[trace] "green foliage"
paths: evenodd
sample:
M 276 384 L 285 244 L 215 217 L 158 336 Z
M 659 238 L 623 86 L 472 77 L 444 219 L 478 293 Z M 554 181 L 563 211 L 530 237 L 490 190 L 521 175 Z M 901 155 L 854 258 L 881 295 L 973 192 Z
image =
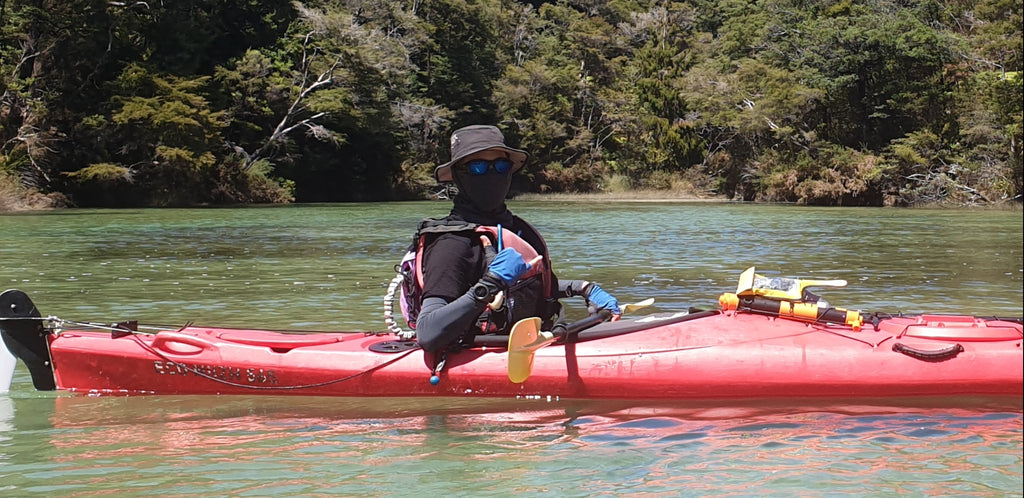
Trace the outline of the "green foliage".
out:
M 114 164 L 108 163 L 99 163 L 90 165 L 77 171 L 67 173 L 66 176 L 83 183 L 90 182 L 101 183 L 130 182 L 132 178 L 131 170 L 127 168 Z
M 963 81 L 956 94 L 958 105 L 958 128 L 957 142 L 950 146 L 952 159 L 956 164 L 954 181 L 958 182 L 958 191 L 968 193 L 967 199 L 960 199 L 961 203 L 989 202 L 1000 202 L 1017 197 L 1024 189 L 1022 185 L 1022 146 L 1022 127 L 1023 106 L 1020 97 L 1024 92 L 1020 73 L 1007 73 L 987 71 L 976 73 L 971 79 Z
M 209 195 L 209 202 L 220 204 L 288 203 L 294 201 L 294 182 L 272 177 L 273 168 L 268 161 L 259 161 L 249 168 L 244 168 L 244 163 L 236 158 L 231 158 L 215 166 L 212 172 L 212 182 L 215 186 Z
M 497 2 L 473 2 L 461 0 L 443 0 L 422 3 L 415 14 L 429 25 L 429 42 L 411 54 L 412 64 L 419 68 L 413 81 L 423 93 L 430 95 L 456 113 L 456 125 L 494 121 L 497 116 L 490 101 L 494 81 L 500 77 L 502 69 L 510 59 L 497 32 L 508 24 Z
M 1022 10 L 1020 0 L 894 1 L 714 0 L 634 0 L 530 2 L 499 0 L 252 2 L 248 0 L 130 3 L 77 0 L 47 2 L 5 0 L 0 15 L 0 170 L 45 193 L 68 193 L 77 204 L 108 206 L 393 199 L 434 193 L 433 166 L 447 160 L 449 131 L 471 123 L 498 123 L 511 145 L 529 150 L 532 159 L 517 179 L 517 189 L 533 191 L 585 191 L 628 188 L 675 189 L 684 184 L 738 199 L 845 205 L 973 204 L 1022 200 Z
M 776 152 L 763 155 L 758 164 L 760 171 L 759 189 L 766 200 L 812 205 L 878 205 L 880 201 L 880 162 L 877 156 L 867 155 L 849 149 L 828 144 L 816 144 L 816 146 L 791 154 Z
M 944 126 L 942 111 L 948 91 L 945 69 L 954 59 L 954 39 L 935 29 L 909 9 L 896 9 L 886 2 L 859 4 L 839 2 L 818 16 L 813 10 L 793 9 L 789 2 L 779 1 L 768 7 L 768 11 L 778 13 L 773 19 L 761 58 L 804 79 L 813 87 L 823 92 L 824 105 L 819 107 L 815 130 L 820 138 L 851 147 L 866 147 L 877 152 L 886 146 L 889 141 L 921 127 L 930 125 L 936 131 Z
M 906 137 L 893 141 L 886 155 L 888 175 L 886 188 L 887 194 L 894 198 L 897 204 L 912 205 L 939 202 L 949 195 L 949 174 L 957 168 L 948 153 L 948 149 L 944 147 L 939 136 L 927 131 L 921 131 L 910 134 Z

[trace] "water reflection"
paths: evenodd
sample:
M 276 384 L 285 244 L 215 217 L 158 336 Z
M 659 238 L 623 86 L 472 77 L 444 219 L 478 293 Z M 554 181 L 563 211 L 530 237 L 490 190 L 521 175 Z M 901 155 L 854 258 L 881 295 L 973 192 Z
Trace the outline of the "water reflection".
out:
M 1004 399 L 908 400 L 899 406 L 829 401 L 808 404 L 797 401 L 670 405 L 586 401 L 418 399 L 219 398 L 162 396 L 125 398 L 63 397 L 31 400 L 25 413 L 19 399 L 12 441 L 0 442 L 0 448 L 34 452 L 41 461 L 5 475 L 4 484 L 25 492 L 88 494 L 126 490 L 189 494 L 283 494 L 404 495 L 409 489 L 440 491 L 458 481 L 458 494 L 541 493 L 557 489 L 569 496 L 638 491 L 651 494 L 677 493 L 750 495 L 756 482 L 756 494 L 856 493 L 967 494 L 1013 493 L 1020 490 L 1021 403 Z M 39 412 L 48 413 L 53 429 L 39 433 Z

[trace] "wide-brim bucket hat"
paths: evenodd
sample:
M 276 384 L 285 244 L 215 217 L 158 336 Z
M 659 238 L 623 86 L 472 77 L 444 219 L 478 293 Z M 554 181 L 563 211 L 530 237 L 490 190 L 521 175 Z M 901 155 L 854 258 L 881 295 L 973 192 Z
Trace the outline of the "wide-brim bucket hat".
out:
M 435 176 L 438 182 L 453 182 L 452 167 L 468 156 L 488 149 L 500 149 L 507 152 L 513 164 L 510 174 L 515 172 L 522 168 L 528 156 L 525 151 L 506 146 L 504 142 L 504 136 L 497 127 L 488 125 L 475 125 L 457 129 L 451 136 L 451 161 L 435 167 Z

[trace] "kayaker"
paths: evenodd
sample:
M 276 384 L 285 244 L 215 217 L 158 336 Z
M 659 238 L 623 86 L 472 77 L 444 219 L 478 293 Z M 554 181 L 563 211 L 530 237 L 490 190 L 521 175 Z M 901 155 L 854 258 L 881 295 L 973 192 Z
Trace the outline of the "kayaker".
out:
M 544 330 L 549 330 L 561 317 L 559 298 L 577 296 L 585 298 L 592 312 L 607 308 L 616 319 L 621 313 L 617 300 L 595 283 L 582 280 L 559 281 L 552 272 L 545 242 L 536 229 L 510 211 L 505 203 L 513 174 L 524 166 L 528 155 L 525 151 L 506 146 L 503 135 L 497 127 L 486 125 L 473 125 L 456 130 L 451 136 L 451 160 L 436 167 L 435 176 L 439 183 L 453 183 L 458 188 L 449 217 L 424 220 L 418 231 L 422 258 L 422 290 L 418 316 L 414 317 L 418 342 L 426 351 L 439 351 L 482 333 L 508 333 L 517 320 L 530 317 L 542 317 Z

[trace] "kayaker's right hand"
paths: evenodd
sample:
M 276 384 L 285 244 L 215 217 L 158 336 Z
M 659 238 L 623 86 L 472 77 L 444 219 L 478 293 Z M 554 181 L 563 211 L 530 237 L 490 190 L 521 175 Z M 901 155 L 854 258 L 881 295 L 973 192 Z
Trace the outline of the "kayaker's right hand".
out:
M 525 262 L 521 254 L 515 248 L 505 248 L 496 255 L 490 264 L 484 278 L 493 282 L 506 288 L 515 283 L 521 275 L 525 274 L 531 267 L 530 263 Z
M 530 263 L 525 262 L 521 254 L 513 248 L 506 248 L 499 252 L 490 263 L 486 272 L 479 282 L 470 289 L 469 294 L 479 303 L 487 303 L 496 308 L 501 306 L 501 301 L 494 301 L 495 296 L 500 292 L 507 289 L 531 268 L 533 264 L 540 260 L 540 256 Z

